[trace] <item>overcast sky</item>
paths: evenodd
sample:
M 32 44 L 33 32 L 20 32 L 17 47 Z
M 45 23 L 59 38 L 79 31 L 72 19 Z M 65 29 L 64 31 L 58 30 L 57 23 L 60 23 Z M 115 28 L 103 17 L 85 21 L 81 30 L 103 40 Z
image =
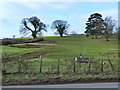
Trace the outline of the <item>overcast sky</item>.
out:
M 12 38 L 13 35 L 16 35 L 16 37 L 20 37 L 23 36 L 19 34 L 20 23 L 23 18 L 28 18 L 32 16 L 37 16 L 43 23 L 51 25 L 51 23 L 55 20 L 67 20 L 70 25 L 69 32 L 74 31 L 78 33 L 84 33 L 85 29 L 85 24 L 89 16 L 94 13 L 98 13 L 102 14 L 103 18 L 103 19 L 107 16 L 112 16 L 114 20 L 116 20 L 117 22 L 118 16 L 118 2 L 115 1 L 117 0 L 103 0 L 107 2 L 95 2 L 97 1 L 95 0 L 84 0 L 84 2 L 77 1 L 73 2 L 72 0 L 64 2 L 53 2 L 56 0 L 44 0 L 44 3 L 43 0 L 35 0 L 34 2 L 30 0 L 29 1 L 29 3 L 27 0 L 21 1 L 18 0 L 17 2 L 13 0 L 10 2 L 8 2 L 4 0 L 0 2 L 0 12 L 2 12 L 0 15 L 0 38 Z M 51 30 L 50 27 L 46 30 L 48 30 L 48 32 L 44 32 L 43 36 L 52 36 L 54 35 L 54 31 Z M 114 2 L 109 2 L 109 1 L 113 1 Z M 41 1 L 43 2 L 40 2 Z

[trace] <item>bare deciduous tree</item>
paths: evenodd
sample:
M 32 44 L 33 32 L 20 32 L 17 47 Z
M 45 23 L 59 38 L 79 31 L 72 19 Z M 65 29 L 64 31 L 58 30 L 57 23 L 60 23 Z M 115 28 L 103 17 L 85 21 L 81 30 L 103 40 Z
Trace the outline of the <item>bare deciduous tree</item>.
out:
M 67 29 L 68 29 L 70 25 L 66 22 L 68 21 L 59 20 L 55 20 L 52 24 L 51 28 L 54 29 L 58 30 L 54 33 L 57 34 L 59 34 L 62 38 L 64 33 L 66 36 L 68 33 Z
M 29 33 L 31 33 L 32 37 L 35 38 L 38 36 L 36 35 L 42 32 L 42 30 L 47 31 L 46 29 L 47 27 L 45 24 L 40 21 L 40 19 L 35 16 L 28 18 L 24 18 L 21 23 L 20 33 L 26 35 Z

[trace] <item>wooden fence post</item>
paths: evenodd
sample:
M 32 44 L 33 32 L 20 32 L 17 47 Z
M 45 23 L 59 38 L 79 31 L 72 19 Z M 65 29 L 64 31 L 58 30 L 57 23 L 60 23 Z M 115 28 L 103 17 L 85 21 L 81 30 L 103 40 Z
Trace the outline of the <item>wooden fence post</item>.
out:
M 4 65 L 1 65 L 2 69 L 2 74 L 4 75 L 6 72 L 6 67 L 5 62 L 1 63 Z
M 101 72 L 103 72 L 103 57 L 102 55 L 100 59 L 101 61 Z
M 74 64 L 73 68 L 73 71 L 76 72 L 75 61 L 75 56 L 73 60 L 74 60 L 73 64 L 74 62 L 73 66 Z
M 112 70 L 114 71 L 114 68 L 112 63 L 108 55 L 108 60 Z
M 90 73 L 91 69 L 91 58 L 89 56 L 88 66 L 88 70 Z
M 42 56 L 40 54 L 40 74 L 42 71 Z
M 60 73 L 60 56 L 58 56 L 58 64 L 57 69 L 57 73 Z
M 21 56 L 19 56 L 18 63 L 18 73 L 21 73 Z
M 95 72 L 99 72 L 97 71 L 97 67 L 96 64 L 98 63 L 94 63 L 94 66 L 95 70 L 94 68 Z

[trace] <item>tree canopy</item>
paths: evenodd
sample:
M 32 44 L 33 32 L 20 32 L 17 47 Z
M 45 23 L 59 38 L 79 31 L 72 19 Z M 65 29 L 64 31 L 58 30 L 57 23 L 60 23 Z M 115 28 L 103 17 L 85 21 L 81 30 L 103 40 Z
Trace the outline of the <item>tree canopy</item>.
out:
M 70 25 L 70 24 L 67 23 L 67 21 L 60 20 L 57 20 L 53 21 L 51 28 L 56 30 L 55 34 L 59 34 L 62 38 L 64 33 L 66 36 L 68 33 L 68 31 L 67 31 Z
M 111 19 L 113 18 L 111 16 L 107 16 L 104 21 L 103 24 L 103 28 L 101 32 L 101 34 L 105 36 L 106 37 L 106 41 L 110 41 L 107 39 L 113 34 L 113 30 L 116 24 L 116 21 Z
M 97 38 L 97 35 L 101 35 L 105 36 L 107 42 L 108 40 L 109 42 L 108 38 L 113 34 L 113 30 L 116 24 L 116 21 L 111 19 L 113 18 L 110 16 L 108 16 L 104 19 L 102 19 L 102 15 L 98 13 L 94 13 L 93 15 L 92 13 L 88 19 L 87 23 L 86 24 L 86 31 L 85 32 L 87 36 L 90 35 L 94 36 L 93 37 L 93 38 Z
M 88 35 L 92 35 L 94 37 L 92 38 L 97 38 L 97 35 L 101 34 L 100 33 L 101 28 L 103 27 L 102 24 L 104 20 L 102 19 L 102 15 L 98 13 L 94 13 L 93 15 L 92 13 L 88 19 L 87 24 L 86 22 L 87 27 L 86 25 L 86 29 L 85 33 Z
M 29 18 L 25 18 L 22 20 L 20 30 L 19 30 L 21 34 L 27 35 L 27 34 L 31 33 L 32 37 L 34 38 L 38 37 L 36 36 L 42 32 L 42 30 L 47 31 L 46 29 L 47 27 L 45 23 L 44 25 L 44 23 L 40 21 L 40 19 L 35 16 Z

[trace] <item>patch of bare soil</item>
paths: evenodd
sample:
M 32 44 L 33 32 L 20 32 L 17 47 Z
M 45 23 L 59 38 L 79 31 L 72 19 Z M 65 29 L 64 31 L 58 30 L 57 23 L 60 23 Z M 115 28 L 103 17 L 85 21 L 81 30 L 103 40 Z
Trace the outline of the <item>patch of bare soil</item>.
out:
M 120 50 L 120 49 L 110 48 L 107 50 Z
M 44 45 L 53 46 L 57 44 L 49 43 L 32 43 L 29 45 Z
M 19 46 L 13 45 L 11 45 L 11 47 L 24 48 L 40 48 L 42 46 L 55 46 L 56 44 L 56 42 L 51 41 L 47 42 L 49 41 L 45 42 L 37 43 L 29 43 L 22 45 L 17 45 Z
M 58 51 L 44 51 L 46 52 L 42 52 L 32 53 L 28 53 L 21 56 L 21 60 L 27 60 L 35 58 L 39 58 L 41 54 L 42 55 L 45 55 L 51 53 L 56 52 Z M 11 61 L 15 61 L 19 60 L 19 56 L 15 57 L 7 58 L 3 58 L 2 61 L 3 62 Z
M 68 77 L 70 78 L 60 77 L 54 77 L 52 78 L 41 78 L 43 79 L 37 78 L 32 78 L 26 79 L 28 78 L 24 79 L 19 79 L 7 81 L 3 81 L 3 86 L 12 85 L 41 85 L 56 84 L 66 84 L 70 83 L 68 84 L 75 83 L 97 83 L 100 82 L 98 83 L 103 82 L 119 82 L 120 79 L 117 77 L 103 77 L 99 78 L 101 77 L 97 77 L 91 78 L 93 77 L 89 78 L 91 77 L 87 78 L 76 78 Z

